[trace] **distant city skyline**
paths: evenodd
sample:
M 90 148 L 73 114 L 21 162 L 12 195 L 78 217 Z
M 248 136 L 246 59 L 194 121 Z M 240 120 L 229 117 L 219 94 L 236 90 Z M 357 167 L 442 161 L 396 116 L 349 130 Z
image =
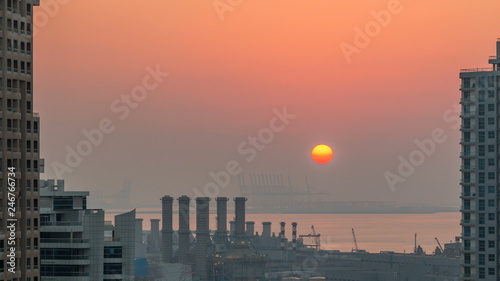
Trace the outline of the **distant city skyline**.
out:
M 58 7 L 58 13 L 37 29 L 35 41 L 35 90 L 40 93 L 35 108 L 43 116 L 41 142 L 44 147 L 41 157 L 46 159 L 46 178 L 56 178 L 53 167 L 54 162 L 64 163 L 68 146 L 76 150 L 80 141 L 89 139 L 81 132 L 101 128 L 103 118 L 111 120 L 104 127 L 114 126 L 81 162 L 62 176 L 72 188 L 113 193 L 120 190 L 124 179 L 130 178 L 138 188 L 132 188 L 131 195 L 135 203 L 144 206 L 165 194 L 194 196 L 193 188 L 202 188 L 211 181 L 210 172 L 222 171 L 230 160 L 239 161 L 243 173 L 272 173 L 296 175 L 297 183 L 307 174 L 311 185 L 341 200 L 372 200 L 408 203 L 459 205 L 459 132 L 447 118 L 459 118 L 455 108 L 460 94 L 458 72 L 462 68 L 488 65 L 482 54 L 495 53 L 491 43 L 500 33 L 490 27 L 500 23 L 497 13 L 500 3 L 485 1 L 485 5 L 420 1 L 399 1 L 397 9 L 388 9 L 394 1 L 371 1 L 362 6 L 346 1 L 309 2 L 261 1 L 245 1 L 221 19 L 210 1 L 153 1 L 146 5 L 111 0 L 104 3 L 95 1 L 71 1 Z M 284 108 L 298 116 L 249 162 L 238 151 L 239 145 L 268 125 L 274 108 Z M 415 171 L 391 189 L 384 175 L 388 171 L 397 175 L 402 158 L 408 160 L 411 153 L 419 148 L 414 141 L 428 139 L 437 127 L 447 136 Z M 366 31 L 374 22 L 380 26 L 382 11 L 391 11 L 391 20 L 377 32 L 369 32 L 369 43 L 347 61 L 340 47 L 343 42 L 355 46 L 358 30 Z M 335 151 L 335 157 L 329 165 L 317 166 L 310 158 L 310 150 L 318 143 L 329 144 Z M 167 73 L 153 90 L 142 81 L 149 74 L 148 67 Z M 219 196 L 239 195 L 236 177 L 232 177 L 230 183 Z M 136 98 L 129 104 L 120 97 L 135 92 Z M 136 87 L 143 87 L 148 92 L 142 95 Z M 464 26 L 463 18 L 471 23 Z

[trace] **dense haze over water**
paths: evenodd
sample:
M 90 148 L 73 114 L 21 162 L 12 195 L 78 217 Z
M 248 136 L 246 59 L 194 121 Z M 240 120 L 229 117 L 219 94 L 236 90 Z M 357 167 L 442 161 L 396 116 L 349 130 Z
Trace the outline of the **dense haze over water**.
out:
M 414 234 L 418 233 L 417 238 L 418 242 L 428 254 L 432 254 L 437 245 L 435 237 L 439 239 L 442 244 L 454 241 L 455 237 L 460 235 L 460 228 L 459 223 L 460 213 L 448 213 L 424 214 L 340 214 L 336 215 L 330 214 L 317 214 L 313 215 L 299 214 L 246 214 L 247 221 L 255 221 L 255 231 L 262 233 L 262 221 L 272 221 L 272 231 L 279 235 L 280 227 L 279 222 L 286 221 L 286 237 L 291 240 L 291 222 L 298 222 L 298 235 L 311 233 L 311 225 L 315 226 L 316 232 L 321 233 L 321 244 L 323 249 L 351 251 L 353 247 L 353 242 L 351 228 L 355 229 L 359 248 L 375 253 L 380 251 L 413 252 Z M 136 217 L 144 219 L 143 224 L 143 230 L 150 230 L 150 219 L 161 219 L 161 214 L 144 214 L 138 213 Z M 191 229 L 194 234 L 196 221 L 194 213 L 190 217 Z M 215 231 L 215 214 L 210 215 L 210 228 Z M 178 218 L 174 217 L 173 224 L 174 230 L 178 230 Z M 112 220 L 115 214 L 107 213 L 106 220 Z M 310 245 L 313 241 L 307 241 Z M 229 213 L 228 219 L 232 218 Z

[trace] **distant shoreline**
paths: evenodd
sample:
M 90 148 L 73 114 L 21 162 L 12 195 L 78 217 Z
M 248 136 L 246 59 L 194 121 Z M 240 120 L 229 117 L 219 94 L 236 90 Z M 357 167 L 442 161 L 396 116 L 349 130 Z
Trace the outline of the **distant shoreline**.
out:
M 377 210 L 369 211 L 365 210 L 356 212 L 357 211 L 342 211 L 330 212 L 294 210 L 281 211 L 273 210 L 247 210 L 246 214 L 312 214 L 369 214 L 430 214 L 441 213 L 458 212 L 460 211 L 458 207 L 425 208 L 419 207 L 403 207 L 400 209 L 381 211 L 375 211 Z M 149 210 L 141 210 L 141 208 L 136 208 L 136 214 L 161 214 L 161 209 Z M 103 209 L 109 214 L 118 214 L 126 212 L 131 209 Z M 216 209 L 210 211 L 210 213 L 216 213 Z M 174 210 L 173 213 L 178 214 L 178 210 Z M 191 214 L 195 214 L 195 210 L 191 210 Z

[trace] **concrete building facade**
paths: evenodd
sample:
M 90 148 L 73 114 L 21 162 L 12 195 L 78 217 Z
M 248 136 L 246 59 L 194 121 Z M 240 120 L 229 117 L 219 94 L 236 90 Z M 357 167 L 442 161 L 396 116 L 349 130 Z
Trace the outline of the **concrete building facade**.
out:
M 480 280 L 497 281 L 500 274 L 500 264 L 499 207 L 498 202 L 500 191 L 499 181 L 500 115 L 499 107 L 500 95 L 499 89 L 500 81 L 500 38 L 497 42 L 497 54 L 489 58 L 490 68 L 464 69 L 460 71 L 461 85 L 461 124 L 461 183 L 462 189 L 461 196 L 462 204 L 461 208 L 462 218 L 461 222 L 463 243 L 462 248 L 462 280 Z
M 64 191 L 64 181 L 40 180 L 41 205 L 40 214 L 41 227 L 40 234 L 41 279 L 48 281 L 67 281 L 102 280 L 107 281 L 134 280 L 135 236 L 135 210 L 115 216 L 115 225 L 105 222 L 105 211 L 100 209 L 87 209 L 87 197 L 90 192 L 82 191 Z
M 2 187 L 0 193 L 0 280 L 19 280 L 36 281 L 40 280 L 39 267 L 39 252 L 38 247 L 39 239 L 38 184 L 39 174 L 42 163 L 39 157 L 39 119 L 38 114 L 33 112 L 33 59 L 32 55 L 33 45 L 33 7 L 39 5 L 39 0 L 0 0 L 0 160 L 0 179 Z M 9 184 L 15 183 L 15 191 L 9 190 Z M 15 223 L 15 230 L 6 226 Z M 13 237 L 14 244 L 10 244 L 9 237 Z M 11 212 L 7 207 L 13 207 Z M 9 205 L 10 201 L 15 204 Z

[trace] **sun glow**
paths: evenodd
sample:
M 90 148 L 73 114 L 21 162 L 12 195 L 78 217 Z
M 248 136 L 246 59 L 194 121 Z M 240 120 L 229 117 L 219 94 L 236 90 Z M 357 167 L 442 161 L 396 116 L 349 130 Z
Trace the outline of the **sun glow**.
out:
M 324 144 L 320 144 L 315 147 L 314 148 L 311 153 L 311 156 L 314 161 L 319 164 L 325 164 L 329 163 L 332 159 L 334 154 L 333 150 L 328 146 Z

